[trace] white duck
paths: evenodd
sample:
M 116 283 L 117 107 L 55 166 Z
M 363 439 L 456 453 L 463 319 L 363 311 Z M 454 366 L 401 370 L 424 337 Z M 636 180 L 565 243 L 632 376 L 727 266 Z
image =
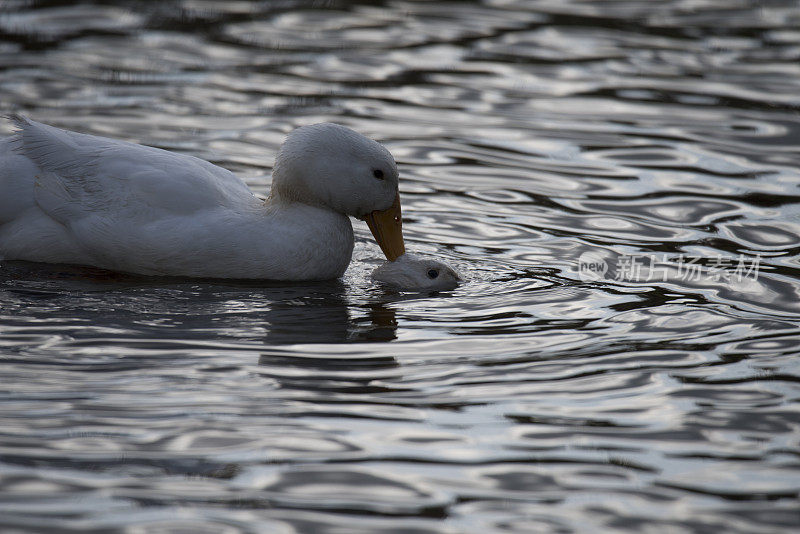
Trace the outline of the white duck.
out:
M 405 253 L 393 261 L 386 262 L 375 269 L 371 275 L 373 279 L 401 290 L 430 291 L 455 289 L 462 279 L 452 267 L 440 261 Z
M 398 185 L 398 171 L 393 157 L 383 146 L 343 126 L 327 123 L 304 126 L 291 132 L 280 149 L 274 166 L 271 195 L 266 201 L 258 199 L 243 182 L 232 173 L 200 159 L 136 144 L 62 130 L 14 115 L 18 133 L 0 141 L 0 258 L 41 262 L 81 264 L 113 270 L 149 275 L 286 280 L 313 280 L 339 278 L 347 268 L 353 251 L 353 231 L 348 215 L 365 219 L 386 257 L 391 261 L 404 253 Z

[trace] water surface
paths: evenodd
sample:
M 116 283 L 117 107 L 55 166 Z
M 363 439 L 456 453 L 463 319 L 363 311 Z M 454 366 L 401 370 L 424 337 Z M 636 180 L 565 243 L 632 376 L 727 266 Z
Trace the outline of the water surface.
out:
M 436 294 L 399 293 L 376 286 L 368 277 L 382 255 L 359 221 L 354 261 L 342 280 L 315 284 L 276 284 L 141 278 L 73 267 L 4 262 L 0 272 L 0 530 L 33 532 L 508 533 L 555 532 L 794 532 L 800 522 L 800 191 L 800 9 L 794 1 L 705 1 L 265 2 L 4 2 L 0 4 L 0 108 L 69 129 L 130 140 L 198 156 L 235 171 L 259 194 L 268 193 L 274 154 L 287 132 L 303 124 L 335 120 L 385 143 L 399 161 L 407 247 L 457 265 L 468 281 L 455 291 Z

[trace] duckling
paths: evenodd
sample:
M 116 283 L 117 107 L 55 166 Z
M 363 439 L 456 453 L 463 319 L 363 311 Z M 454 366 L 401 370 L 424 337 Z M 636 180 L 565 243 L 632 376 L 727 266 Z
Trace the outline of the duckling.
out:
M 450 266 L 445 263 L 435 259 L 423 257 L 409 253 L 405 253 L 393 261 L 387 261 L 375 269 L 371 275 L 373 279 L 379 282 L 401 290 L 454 290 L 462 280 L 461 276 Z

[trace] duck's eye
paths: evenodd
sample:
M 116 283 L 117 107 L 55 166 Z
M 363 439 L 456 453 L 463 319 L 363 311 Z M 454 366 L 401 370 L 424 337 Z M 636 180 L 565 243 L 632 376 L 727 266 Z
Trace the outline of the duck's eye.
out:
M 373 175 L 376 179 L 383 180 L 384 178 L 384 172 L 380 169 L 374 169 L 373 171 Z
M 438 277 L 439 273 L 439 271 L 435 269 L 429 269 L 427 272 L 427 276 L 431 279 L 435 279 Z

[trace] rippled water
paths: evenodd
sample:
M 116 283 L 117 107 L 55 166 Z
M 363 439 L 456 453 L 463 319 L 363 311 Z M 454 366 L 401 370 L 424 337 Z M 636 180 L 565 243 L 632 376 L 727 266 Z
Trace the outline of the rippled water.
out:
M 265 532 L 275 533 L 794 532 L 800 523 L 800 191 L 800 8 L 795 1 L 696 0 L 649 1 L 321 2 L 27 2 L 0 2 L 0 112 L 18 111 L 57 126 L 130 140 L 203 157 L 237 172 L 259 193 L 268 192 L 274 153 L 287 132 L 300 125 L 332 119 L 382 141 L 400 162 L 407 245 L 413 251 L 439 256 L 463 270 L 469 280 L 456 291 L 439 294 L 398 293 L 376 287 L 368 277 L 382 255 L 360 222 L 354 260 L 342 281 L 304 285 L 246 284 L 132 277 L 88 269 L 5 262 L 0 270 L 0 531 Z

